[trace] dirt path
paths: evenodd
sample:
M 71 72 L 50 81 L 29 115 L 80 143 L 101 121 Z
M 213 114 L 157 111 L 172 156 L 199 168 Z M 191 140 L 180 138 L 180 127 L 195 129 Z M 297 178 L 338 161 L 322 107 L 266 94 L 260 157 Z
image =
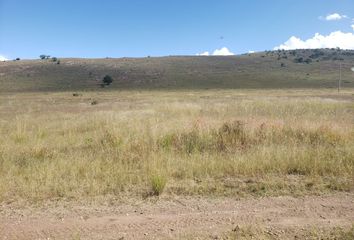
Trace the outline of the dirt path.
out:
M 13 208 L 9 205 L 0 206 L 0 239 L 176 239 L 194 236 L 202 236 L 214 239 L 218 239 L 223 234 L 239 227 L 246 226 L 261 227 L 277 238 L 281 239 L 287 237 L 292 238 L 299 232 L 316 227 L 324 228 L 343 227 L 350 227 L 354 222 L 354 194 L 336 194 L 338 195 L 297 198 L 285 197 L 241 200 L 225 199 L 186 198 L 170 200 L 159 200 L 155 202 L 141 202 L 137 204 L 93 206 L 67 206 L 63 205 L 49 206 L 41 208 L 27 208 L 19 209 Z

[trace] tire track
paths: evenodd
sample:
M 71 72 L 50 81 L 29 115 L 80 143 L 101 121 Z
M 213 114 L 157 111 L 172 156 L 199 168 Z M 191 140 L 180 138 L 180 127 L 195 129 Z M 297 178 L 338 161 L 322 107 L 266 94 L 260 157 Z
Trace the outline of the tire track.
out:
M 354 223 L 354 198 L 353 194 L 297 198 L 286 197 L 243 200 L 239 201 L 230 199 L 215 199 L 211 201 L 191 199 L 185 199 L 180 205 L 175 202 L 161 200 L 155 205 L 142 203 L 139 207 L 139 211 L 133 211 L 134 207 L 130 206 L 120 206 L 107 208 L 98 212 L 99 207 L 92 209 L 77 210 L 63 214 L 63 218 L 59 219 L 52 213 L 53 209 L 37 212 L 33 212 L 24 217 L 6 214 L 0 215 L 0 239 L 121 239 L 174 239 L 189 233 L 198 234 L 219 234 L 230 230 L 237 225 L 255 225 L 271 227 L 278 229 L 301 229 L 315 226 L 326 227 L 347 227 Z M 83 219 L 82 215 L 88 216 Z M 120 208 L 119 213 L 116 208 Z

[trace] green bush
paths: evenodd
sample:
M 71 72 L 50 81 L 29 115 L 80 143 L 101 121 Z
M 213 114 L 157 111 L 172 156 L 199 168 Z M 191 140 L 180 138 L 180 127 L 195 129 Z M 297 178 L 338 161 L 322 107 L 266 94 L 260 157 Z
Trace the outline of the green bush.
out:
M 103 79 L 103 83 L 106 85 L 110 85 L 113 81 L 113 79 L 110 75 L 106 75 Z

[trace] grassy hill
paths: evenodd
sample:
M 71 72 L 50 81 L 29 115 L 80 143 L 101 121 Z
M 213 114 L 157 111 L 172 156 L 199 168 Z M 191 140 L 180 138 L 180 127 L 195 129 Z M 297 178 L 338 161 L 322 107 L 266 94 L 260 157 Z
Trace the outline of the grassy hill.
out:
M 109 89 L 178 89 L 243 88 L 336 88 L 339 75 L 339 62 L 341 61 L 343 66 L 342 77 L 342 87 L 354 87 L 354 74 L 350 69 L 354 64 L 354 51 L 333 49 L 322 49 L 320 50 L 272 51 L 236 56 L 176 56 L 151 58 L 89 59 L 60 59 L 60 65 L 50 59 L 46 60 L 27 60 L 0 62 L 0 92 L 52 91 L 99 90 L 101 81 L 104 75 L 109 74 L 115 79 Z

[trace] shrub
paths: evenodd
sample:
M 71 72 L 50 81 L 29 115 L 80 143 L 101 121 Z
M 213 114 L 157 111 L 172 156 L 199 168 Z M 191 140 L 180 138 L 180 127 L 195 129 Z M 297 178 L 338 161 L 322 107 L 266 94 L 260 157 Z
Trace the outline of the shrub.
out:
M 58 60 L 56 57 L 52 57 L 52 61 L 55 62 Z
M 106 75 L 103 79 L 103 83 L 106 85 L 110 85 L 113 81 L 113 79 L 110 75 Z

